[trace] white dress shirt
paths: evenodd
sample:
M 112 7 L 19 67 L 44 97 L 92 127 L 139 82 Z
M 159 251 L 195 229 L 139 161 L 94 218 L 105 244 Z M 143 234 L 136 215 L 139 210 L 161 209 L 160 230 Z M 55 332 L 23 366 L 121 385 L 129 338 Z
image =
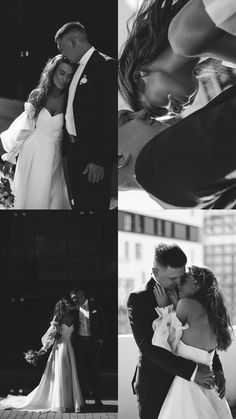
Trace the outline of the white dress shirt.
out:
M 91 336 L 90 321 L 90 317 L 88 300 L 86 300 L 83 305 L 82 304 L 79 308 L 79 329 L 78 334 L 81 336 Z
M 69 134 L 75 136 L 77 135 L 75 126 L 73 110 L 73 102 L 77 85 L 80 78 L 91 56 L 95 50 L 95 48 L 91 47 L 83 56 L 80 60 L 78 64 L 78 67 L 74 75 L 69 88 L 69 92 L 68 96 L 67 107 L 65 116 L 66 124 L 66 129 L 68 133 Z

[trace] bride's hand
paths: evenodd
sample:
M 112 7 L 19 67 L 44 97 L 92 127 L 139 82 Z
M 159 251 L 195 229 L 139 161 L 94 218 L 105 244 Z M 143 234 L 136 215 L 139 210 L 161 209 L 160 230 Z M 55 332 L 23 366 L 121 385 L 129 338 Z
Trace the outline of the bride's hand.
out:
M 157 302 L 158 307 L 166 307 L 169 303 L 168 297 L 164 288 L 161 284 L 156 282 L 154 286 L 153 292 Z
M 42 347 L 38 352 L 38 356 L 41 356 L 45 354 L 46 353 L 46 349 L 45 351 Z

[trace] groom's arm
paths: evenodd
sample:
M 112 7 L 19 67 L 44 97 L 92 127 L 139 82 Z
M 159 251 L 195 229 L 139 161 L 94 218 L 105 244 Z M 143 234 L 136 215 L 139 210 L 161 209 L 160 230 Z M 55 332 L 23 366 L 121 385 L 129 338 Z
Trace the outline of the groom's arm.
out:
M 192 376 L 197 364 L 190 360 L 175 356 L 172 353 L 165 349 L 152 345 L 151 341 L 153 333 L 151 324 L 146 314 L 146 307 L 141 301 L 138 294 L 131 294 L 128 301 L 128 313 L 131 326 L 135 340 L 141 352 L 145 358 L 172 374 L 177 375 L 185 379 L 190 380 Z
M 226 383 L 224 375 L 223 368 L 221 362 L 217 353 L 215 351 L 215 354 L 213 360 L 213 368 L 215 375 L 215 382 L 218 387 L 218 392 L 221 398 L 223 398 L 225 394 L 226 388 Z

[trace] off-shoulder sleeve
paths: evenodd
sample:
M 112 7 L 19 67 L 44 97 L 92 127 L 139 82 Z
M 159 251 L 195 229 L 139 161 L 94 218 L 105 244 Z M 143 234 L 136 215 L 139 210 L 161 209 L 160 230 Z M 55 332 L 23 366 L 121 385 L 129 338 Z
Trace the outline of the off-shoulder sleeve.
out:
M 181 338 L 183 331 L 189 327 L 188 325 L 182 325 L 176 314 L 173 310 L 173 305 L 163 308 L 155 308 L 159 316 L 158 318 L 154 320 L 152 325 L 154 332 L 152 340 L 152 344 L 159 347 L 166 349 L 171 352 L 175 352 L 177 346 Z
M 216 26 L 229 33 L 235 36 L 236 34 L 236 4 L 235 0 L 202 0 L 205 7 L 205 9 L 209 16 Z
M 57 323 L 54 318 L 50 324 L 50 326 L 44 335 L 42 336 L 41 341 L 43 346 L 41 349 L 45 351 L 47 351 L 53 344 L 55 340 L 55 336 L 57 332 L 58 323 Z
M 8 129 L 0 134 L 0 136 L 4 150 L 7 152 L 1 156 L 2 160 L 11 162 L 12 164 L 16 164 L 16 157 L 19 153 L 26 138 L 34 131 L 35 127 L 35 108 L 31 103 L 27 102 L 24 105 L 24 112 L 17 117 L 12 123 Z

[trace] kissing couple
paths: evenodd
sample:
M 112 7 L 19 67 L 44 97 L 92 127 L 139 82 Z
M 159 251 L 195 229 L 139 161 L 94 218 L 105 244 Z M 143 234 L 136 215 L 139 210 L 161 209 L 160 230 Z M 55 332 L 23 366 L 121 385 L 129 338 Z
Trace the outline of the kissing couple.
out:
M 139 415 L 140 419 L 187 419 L 191 418 L 214 419 L 232 419 L 231 411 L 225 398 L 225 379 L 221 363 L 217 351 L 227 350 L 232 340 L 230 318 L 217 280 L 210 269 L 193 265 L 186 269 L 187 257 L 178 245 L 161 243 L 156 247 L 151 279 L 139 289 L 131 293 L 128 299 L 128 313 L 132 331 L 140 352 L 138 362 L 132 383 L 134 392 L 137 396 Z
M 62 298 L 56 303 L 51 321 L 50 326 L 41 339 L 42 345 L 41 349 L 37 351 L 30 350 L 24 353 L 26 361 L 36 366 L 38 358 L 44 355 L 51 349 L 44 371 L 38 386 L 26 396 L 18 396 L 8 395 L 8 397 L 0 401 L 0 410 L 9 409 L 14 409 L 26 411 L 43 412 L 79 412 L 86 407 L 85 375 L 86 371 L 88 354 L 83 354 L 86 350 L 91 353 L 89 377 L 95 401 L 95 408 L 102 408 L 101 395 L 101 388 L 99 364 L 99 356 L 104 337 L 102 334 L 102 329 L 99 325 L 101 314 L 95 307 L 93 301 L 81 290 L 72 290 L 67 298 Z

